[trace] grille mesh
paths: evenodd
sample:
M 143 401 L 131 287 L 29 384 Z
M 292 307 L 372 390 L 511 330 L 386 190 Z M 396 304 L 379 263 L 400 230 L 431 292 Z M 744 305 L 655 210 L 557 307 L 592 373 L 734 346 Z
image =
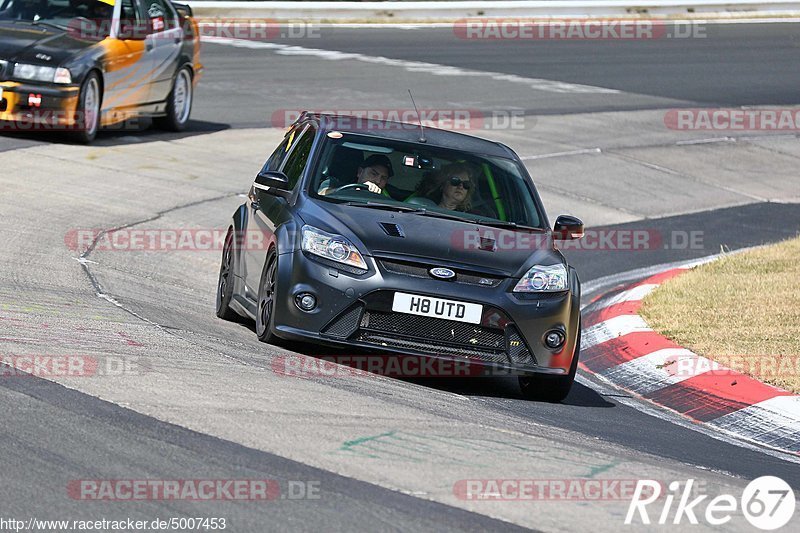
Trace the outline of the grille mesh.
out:
M 405 339 L 381 334 L 368 331 L 364 331 L 357 336 L 360 341 L 373 343 L 392 348 L 410 349 L 422 352 L 426 352 L 432 355 L 445 355 L 474 358 L 484 361 L 499 363 L 508 363 L 508 359 L 505 353 L 492 352 L 462 347 L 449 346 L 416 340 Z
M 471 324 L 436 318 L 399 313 L 388 313 L 369 311 L 361 319 L 361 329 L 371 330 L 412 337 L 416 339 L 427 339 L 467 347 L 482 347 L 494 350 L 505 351 L 505 339 L 502 331 Z
M 321 333 L 327 335 L 342 338 L 347 338 L 355 332 L 358 326 L 362 310 L 361 306 L 357 305 L 340 315 L 322 329 Z

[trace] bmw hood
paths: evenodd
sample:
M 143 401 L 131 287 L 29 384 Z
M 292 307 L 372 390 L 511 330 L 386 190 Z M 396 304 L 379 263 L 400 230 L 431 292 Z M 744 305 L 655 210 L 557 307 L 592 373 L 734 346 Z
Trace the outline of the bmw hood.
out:
M 550 232 L 513 230 L 469 223 L 410 212 L 401 212 L 349 205 L 312 199 L 307 199 L 300 215 L 306 223 L 324 230 L 342 235 L 352 241 L 362 253 L 370 256 L 421 261 L 436 266 L 454 266 L 511 277 L 520 277 L 531 265 L 564 263 L 563 255 L 554 249 Z
M 72 32 L 60 31 L 53 27 L 43 26 L 20 22 L 14 23 L 0 22 L 0 59 L 12 62 L 25 62 L 51 66 L 59 66 L 79 53 L 97 43 L 97 40 L 79 39 Z

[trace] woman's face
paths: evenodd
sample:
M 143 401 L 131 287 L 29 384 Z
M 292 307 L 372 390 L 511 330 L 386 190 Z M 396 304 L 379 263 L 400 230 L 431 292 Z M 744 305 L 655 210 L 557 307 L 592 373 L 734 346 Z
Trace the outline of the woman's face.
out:
M 445 180 L 443 187 L 442 203 L 448 205 L 461 205 L 466 199 L 469 193 L 469 189 L 472 185 L 468 173 L 454 173 Z

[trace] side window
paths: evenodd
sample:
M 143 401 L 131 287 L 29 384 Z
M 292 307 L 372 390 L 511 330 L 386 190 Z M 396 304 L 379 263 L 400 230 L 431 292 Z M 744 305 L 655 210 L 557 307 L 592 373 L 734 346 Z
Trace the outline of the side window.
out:
M 121 4 L 120 19 L 120 28 L 119 37 L 123 39 L 141 38 L 146 35 L 145 27 L 143 28 L 140 16 L 140 11 L 134 3 L 135 0 L 122 0 Z
M 261 170 L 262 172 L 279 170 L 289 150 L 294 139 L 294 133 L 290 133 L 285 136 L 283 140 L 267 160 Z M 294 130 L 295 133 L 298 130 Z
M 145 0 L 145 4 L 152 29 L 154 33 L 173 29 L 178 26 L 178 22 L 174 10 L 167 4 L 169 0 Z
M 312 146 L 314 141 L 316 130 L 312 127 L 308 127 L 296 142 L 285 162 L 282 169 L 289 179 L 289 186 L 293 189 L 299 180 L 308 161 Z

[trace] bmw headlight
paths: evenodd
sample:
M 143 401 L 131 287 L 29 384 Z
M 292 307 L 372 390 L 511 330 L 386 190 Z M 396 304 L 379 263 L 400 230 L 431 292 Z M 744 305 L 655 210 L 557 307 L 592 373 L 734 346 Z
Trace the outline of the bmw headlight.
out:
M 70 73 L 68 69 L 59 67 L 59 68 L 47 66 L 21 63 L 16 63 L 14 66 L 13 77 L 21 79 L 64 84 L 68 84 L 72 82 Z
M 568 290 L 568 274 L 565 265 L 559 264 L 546 266 L 542 265 L 535 265 L 529 269 L 516 285 L 513 290 L 515 292 L 555 292 Z
M 330 234 L 312 226 L 303 226 L 302 231 L 302 250 L 327 259 L 362 269 L 367 270 L 367 266 L 363 258 L 355 246 L 342 236 Z

